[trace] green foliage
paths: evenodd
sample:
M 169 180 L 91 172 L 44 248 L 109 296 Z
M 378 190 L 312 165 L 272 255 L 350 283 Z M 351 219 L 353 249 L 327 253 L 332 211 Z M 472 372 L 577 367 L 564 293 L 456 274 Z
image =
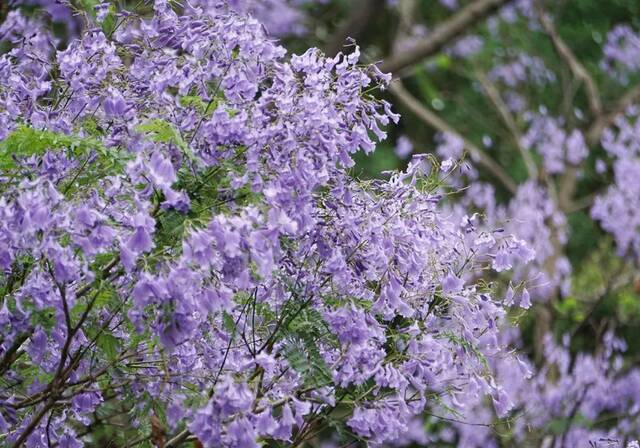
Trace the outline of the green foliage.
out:
M 204 116 L 209 117 L 216 108 L 218 103 L 217 99 L 210 103 L 205 102 L 200 96 L 196 95 L 188 95 L 180 98 L 179 102 L 181 106 L 186 108 L 193 107 L 197 111 Z
M 48 150 L 69 150 L 74 157 L 81 157 L 87 154 L 90 150 L 96 149 L 102 145 L 92 138 L 80 138 L 47 130 L 36 129 L 30 126 L 22 125 L 8 135 L 0 144 L 0 170 L 7 170 L 17 168 L 15 158 L 28 157 L 35 155 L 42 155 Z
M 41 310 L 33 310 L 30 321 L 34 326 L 38 326 L 42 328 L 47 331 L 51 331 L 55 326 L 57 319 L 54 308 L 48 308 Z
M 111 361 L 115 360 L 120 352 L 120 340 L 108 333 L 99 333 L 99 335 L 96 342 L 99 349 L 106 355 L 106 359 Z
M 121 172 L 125 163 L 131 156 L 117 148 L 108 148 L 104 146 L 97 136 L 99 132 L 95 127 L 91 130 L 94 135 L 86 136 L 70 135 L 48 130 L 37 129 L 26 125 L 21 125 L 10 133 L 4 140 L 0 141 L 0 172 L 8 174 L 18 169 L 20 165 L 20 160 L 33 156 L 42 156 L 48 151 L 58 151 L 65 152 L 70 159 L 82 161 L 60 190 L 64 193 L 74 192 L 82 186 L 91 185 L 110 174 Z
M 330 340 L 331 335 L 321 315 L 316 310 L 305 309 L 289 324 L 285 338 L 284 355 L 291 367 L 303 376 L 305 385 L 309 387 L 320 387 L 332 381 L 332 377 L 328 366 L 327 366 L 318 349 L 318 341 L 322 340 L 324 344 Z
M 190 155 L 193 157 L 187 144 L 184 140 L 181 135 L 171 124 L 164 120 L 160 119 L 154 119 L 146 123 L 140 125 L 136 127 L 137 131 L 147 135 L 152 141 L 164 143 L 173 143 L 185 153 L 185 155 Z
M 394 170 L 398 169 L 401 163 L 395 155 L 392 147 L 385 143 L 379 145 L 377 150 L 373 153 L 368 155 L 361 152 L 356 153 L 354 156 L 355 166 L 352 170 L 354 176 L 362 178 L 374 178 L 380 175 L 381 172 Z
M 585 417 L 583 414 L 578 413 L 572 417 L 565 418 L 559 419 L 561 418 L 554 419 L 549 422 L 547 426 L 546 432 L 556 435 L 561 435 L 567 432 L 568 429 L 572 427 L 577 427 L 590 428 L 593 426 L 593 422 Z

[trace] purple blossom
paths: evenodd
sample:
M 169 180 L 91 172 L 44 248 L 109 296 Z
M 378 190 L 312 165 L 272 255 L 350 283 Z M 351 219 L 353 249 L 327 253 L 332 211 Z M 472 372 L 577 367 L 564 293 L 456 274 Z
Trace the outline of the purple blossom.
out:
M 413 145 L 410 139 L 407 136 L 403 135 L 398 138 L 396 143 L 396 147 L 394 149 L 395 154 L 399 157 L 404 159 L 408 157 L 413 151 Z

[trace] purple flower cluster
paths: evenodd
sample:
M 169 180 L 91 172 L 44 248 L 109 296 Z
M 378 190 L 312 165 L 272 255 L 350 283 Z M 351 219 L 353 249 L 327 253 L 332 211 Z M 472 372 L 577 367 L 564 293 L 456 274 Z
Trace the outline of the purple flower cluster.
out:
M 588 155 L 588 151 L 583 134 L 579 130 L 574 129 L 569 132 L 564 129 L 562 125 L 557 119 L 544 115 L 535 115 L 530 118 L 530 124 L 526 134 L 522 138 L 522 146 L 527 150 L 535 149 L 543 158 L 543 165 L 546 172 L 550 174 L 557 174 L 565 171 L 567 164 L 574 166 L 578 166 Z
M 573 356 L 570 351 L 568 334 L 561 344 L 555 344 L 550 334 L 545 339 L 545 365 L 537 371 L 530 362 L 518 359 L 501 359 L 494 367 L 498 381 L 505 385 L 513 404 L 513 410 L 508 422 L 512 429 L 514 443 L 534 442 L 540 445 L 555 447 L 588 445 L 601 448 L 625 446 L 625 440 L 629 442 L 628 446 L 634 446 L 633 438 L 637 437 L 640 398 L 637 394 L 640 370 L 625 368 L 622 356 L 627 347 L 624 342 L 616 338 L 609 332 L 604 335 L 602 352 L 594 355 L 583 353 Z M 469 405 L 464 420 L 479 423 L 475 425 L 454 423 L 455 431 L 447 430 L 440 435 L 446 440 L 455 435 L 460 446 L 479 447 L 498 446 L 499 433 L 494 426 L 491 410 L 479 400 L 470 397 L 465 401 Z M 612 416 L 616 416 L 617 425 L 613 428 L 600 425 Z M 515 337 L 518 333 L 514 328 L 510 336 L 508 331 L 502 334 L 506 337 Z
M 301 35 L 307 31 L 305 24 L 306 15 L 300 10 L 304 5 L 314 3 L 323 3 L 328 0 L 229 0 L 227 4 L 236 12 L 242 14 L 249 14 L 262 23 L 269 35 L 276 36 Z M 195 3 L 205 8 L 211 8 L 212 2 L 199 0 Z
M 617 25 L 607 34 L 606 41 L 603 47 L 603 58 L 601 65 L 604 70 L 616 79 L 624 84 L 628 83 L 630 75 L 637 73 L 640 66 L 638 59 L 640 55 L 640 35 L 628 25 Z
M 596 196 L 590 213 L 594 219 L 599 221 L 602 228 L 614 237 L 620 255 L 629 255 L 636 259 L 640 253 L 640 237 L 638 230 L 640 223 L 640 214 L 636 205 L 640 191 L 638 180 L 640 173 L 640 141 L 638 137 L 640 126 L 637 107 L 629 107 L 626 114 L 617 118 L 614 125 L 603 133 L 602 145 L 612 160 L 613 182 L 603 193 Z
M 519 53 L 516 55 L 509 55 L 506 61 L 493 67 L 488 76 L 494 81 L 502 83 L 508 87 L 513 88 L 524 83 L 529 82 L 542 85 L 554 82 L 556 78 L 554 73 L 546 67 L 543 60 L 535 56 L 532 56 L 525 53 Z
M 498 335 L 509 303 L 492 299 L 490 287 L 477 279 L 489 266 L 499 272 L 533 258 L 527 242 L 504 233 L 476 229 L 473 216 L 454 219 L 442 214 L 427 161 L 415 157 L 405 172 L 392 174 L 388 180 L 362 182 L 348 176 L 354 152 L 373 152 L 376 140 L 385 139 L 384 126 L 399 119 L 387 102 L 375 99 L 368 91 L 385 86 L 390 77 L 358 64 L 359 52 L 327 58 L 314 49 L 292 56 L 267 37 L 260 23 L 224 4 L 192 3 L 181 13 L 158 0 L 151 18 L 120 10 L 113 33 L 92 27 L 60 51 L 38 23 L 13 13 L 0 32 L 14 47 L 0 58 L 0 102 L 2 187 L 0 200 L 1 334 L 0 441 L 9 445 L 78 447 L 94 437 L 77 429 L 95 424 L 94 415 L 119 403 L 141 432 L 150 421 L 149 408 L 158 410 L 174 444 L 193 437 L 205 446 L 256 447 L 269 440 L 299 443 L 332 424 L 354 437 L 378 444 L 404 438 L 425 408 L 439 403 L 455 410 L 465 396 L 490 397 L 499 416 L 509 411 L 513 402 L 489 370 L 492 360 L 511 357 Z M 519 306 L 528 307 L 528 292 L 518 291 Z M 339 408 L 339 422 L 331 415 Z
M 452 216 L 482 230 L 482 237 L 487 243 L 491 243 L 491 229 L 497 229 L 508 234 L 525 247 L 523 250 L 511 251 L 505 248 L 489 254 L 492 258 L 492 267 L 497 272 L 512 270 L 513 274 L 511 280 L 516 283 L 524 282 L 531 299 L 535 301 L 545 301 L 557 294 L 566 295 L 570 293 L 572 266 L 563 254 L 558 255 L 557 249 L 564 247 L 567 242 L 566 217 L 558 208 L 543 185 L 533 180 L 528 181 L 519 185 L 513 197 L 505 204 L 497 202 L 493 185 L 479 180 L 476 166 L 472 156 L 470 161 L 463 161 L 457 169 L 446 178 L 447 185 L 462 190 L 455 201 L 447 205 Z M 464 153 L 464 143 L 458 136 L 443 134 L 438 139 L 437 153 L 440 157 L 460 160 Z

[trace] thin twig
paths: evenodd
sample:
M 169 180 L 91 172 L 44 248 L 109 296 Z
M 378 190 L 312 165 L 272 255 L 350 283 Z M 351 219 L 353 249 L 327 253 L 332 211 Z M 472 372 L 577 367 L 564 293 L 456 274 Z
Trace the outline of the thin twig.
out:
M 503 169 L 499 164 L 488 155 L 464 137 L 452 127 L 434 113 L 424 106 L 414 97 L 407 91 L 399 81 L 394 81 L 389 88 L 390 92 L 406 107 L 427 125 L 441 132 L 451 134 L 462 140 L 471 157 L 498 179 L 510 193 L 515 193 L 517 189 L 517 184 Z
M 574 77 L 583 82 L 586 90 L 588 105 L 591 112 L 594 117 L 600 116 L 602 112 L 602 105 L 599 91 L 594 80 L 581 62 L 576 57 L 568 46 L 559 35 L 552 21 L 546 14 L 543 9 L 540 0 L 536 1 L 536 9 L 538 13 L 539 20 L 542 26 L 551 40 L 556 51 L 565 64 L 568 66 Z
M 532 157 L 530 151 L 523 147 L 521 135 L 519 131 L 514 118 L 501 96 L 497 88 L 486 76 L 482 71 L 476 69 L 476 76 L 486 93 L 491 102 L 495 107 L 510 133 L 515 144 L 522 156 L 526 166 L 528 174 L 530 179 L 536 179 L 538 176 L 538 171 L 535 162 Z
M 604 130 L 613 124 L 617 116 L 625 112 L 626 109 L 633 103 L 640 98 L 640 84 L 638 84 L 625 93 L 610 109 L 607 113 L 603 113 L 597 117 L 589 128 L 586 134 L 587 140 L 592 145 L 598 143 Z
M 350 10 L 350 14 L 334 33 L 325 47 L 325 53 L 329 56 L 335 56 L 342 48 L 348 38 L 357 39 L 362 32 L 367 26 L 368 23 L 372 20 L 376 13 L 384 10 L 384 0 L 362 0 L 354 3 Z

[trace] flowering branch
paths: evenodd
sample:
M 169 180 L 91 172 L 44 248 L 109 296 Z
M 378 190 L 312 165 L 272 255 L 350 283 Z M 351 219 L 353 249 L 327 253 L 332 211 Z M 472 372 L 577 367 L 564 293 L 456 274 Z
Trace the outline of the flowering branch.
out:
M 427 109 L 404 88 L 399 80 L 395 80 L 389 87 L 390 92 L 406 107 L 427 125 L 441 132 L 447 133 L 456 136 L 464 141 L 465 147 L 470 153 L 472 159 L 477 160 L 479 164 L 485 168 L 500 181 L 507 190 L 513 194 L 517 188 L 515 181 L 503 170 L 501 166 L 483 151 L 459 133 L 435 114 Z

